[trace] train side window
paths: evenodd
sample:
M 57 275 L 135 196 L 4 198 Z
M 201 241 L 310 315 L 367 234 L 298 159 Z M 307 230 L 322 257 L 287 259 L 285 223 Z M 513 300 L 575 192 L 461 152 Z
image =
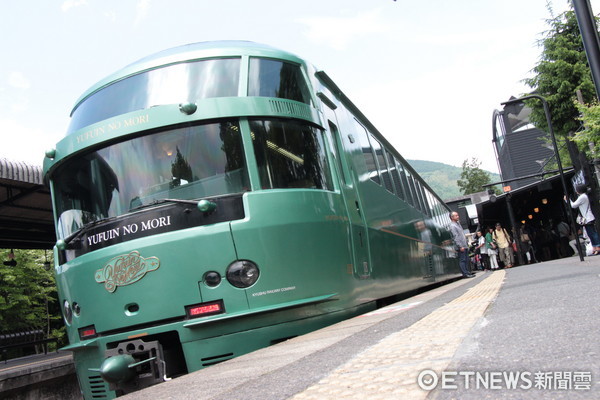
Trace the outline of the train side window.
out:
M 339 139 L 339 132 L 336 125 L 329 121 L 328 120 L 329 129 L 331 133 L 330 139 L 331 143 L 331 150 L 336 161 L 336 163 L 342 183 L 347 186 L 349 181 L 347 176 L 347 172 L 342 162 L 343 150 L 341 147 Z
M 433 210 L 432 208 L 433 202 L 431 194 L 428 189 L 424 188 L 424 192 L 426 201 L 426 205 L 427 209 L 426 211 L 429 216 L 433 216 Z
M 249 69 L 248 96 L 275 97 L 298 101 L 307 104 L 311 104 L 311 98 L 309 89 L 299 65 L 277 60 L 258 58 L 251 58 Z
M 416 177 L 413 177 L 415 182 L 415 185 L 417 192 L 419 200 L 419 208 L 422 212 L 426 212 L 425 202 L 423 190 L 421 183 Z
M 432 196 L 432 212 L 434 217 L 440 226 L 441 226 L 441 220 L 439 217 L 441 211 L 439 203 L 436 197 Z
M 373 137 L 373 135 L 370 135 L 370 140 L 373 147 L 375 151 L 376 157 L 379 167 L 380 175 L 384 184 L 384 186 L 389 192 L 394 193 L 394 191 L 387 166 L 386 160 L 385 159 L 384 150 L 378 140 Z
M 413 205 L 414 207 L 419 209 L 421 208 L 419 202 L 419 196 L 417 193 L 417 189 L 415 186 L 415 181 L 411 173 L 407 170 L 406 172 L 406 176 L 408 179 L 408 184 L 413 195 Z
M 381 182 L 373 149 L 371 146 L 366 129 L 356 120 L 354 120 L 356 130 L 356 134 L 359 140 L 359 141 L 367 168 L 369 179 L 381 185 Z
M 314 126 L 297 121 L 265 120 L 250 120 L 251 133 L 262 189 L 289 188 L 301 188 L 333 190 L 331 173 L 326 154 L 322 132 Z
M 408 183 L 408 179 L 403 165 L 399 162 L 397 162 L 397 167 L 401 180 L 404 190 L 405 195 L 405 199 L 409 204 L 413 204 L 413 199 L 409 184 Z
M 415 207 L 420 210 L 422 210 L 422 201 L 421 194 L 419 188 L 419 183 L 417 179 L 415 179 L 415 177 L 411 175 L 411 181 L 415 194 L 415 199 L 416 199 L 415 203 Z
M 423 187 L 423 196 L 425 205 L 425 209 L 424 211 L 430 216 L 432 215 L 431 202 L 431 196 L 429 192 L 426 188 Z
M 391 153 L 386 151 L 389 169 L 390 169 L 390 173 L 396 192 L 396 194 L 399 198 L 404 199 L 404 194 L 403 192 L 399 174 L 396 166 L 396 162 L 394 158 Z
M 413 178 L 410 172 L 405 167 L 405 172 L 407 179 L 409 189 L 411 193 L 412 204 L 416 209 L 418 206 L 419 202 L 415 188 Z

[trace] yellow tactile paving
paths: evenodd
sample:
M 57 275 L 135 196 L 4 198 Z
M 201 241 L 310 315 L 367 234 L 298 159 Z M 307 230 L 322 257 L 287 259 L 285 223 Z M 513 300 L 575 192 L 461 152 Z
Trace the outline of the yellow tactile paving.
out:
M 424 399 L 429 392 L 421 389 L 417 383 L 418 374 L 424 370 L 433 370 L 440 374 L 449 364 L 458 347 L 471 329 L 497 295 L 505 276 L 505 271 L 501 270 L 495 272 L 460 297 L 438 309 L 411 326 L 389 336 L 357 356 L 314 385 L 291 398 L 295 400 L 351 399 L 362 398 L 387 400 L 403 398 Z

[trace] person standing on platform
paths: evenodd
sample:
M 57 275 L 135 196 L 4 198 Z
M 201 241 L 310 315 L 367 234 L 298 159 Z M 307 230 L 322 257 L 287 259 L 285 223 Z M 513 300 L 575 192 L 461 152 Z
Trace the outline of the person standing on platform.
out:
M 537 263 L 538 261 L 535 254 L 535 250 L 533 247 L 533 232 L 524 222 L 520 227 L 519 231 L 521 243 L 521 249 L 526 258 L 528 264 L 533 262 Z
M 593 247 L 593 255 L 600 255 L 600 238 L 594 224 L 595 224 L 595 217 L 591 209 L 589 199 L 587 195 L 587 186 L 583 184 L 578 184 L 575 188 L 578 195 L 577 199 L 574 201 L 570 201 L 571 208 L 578 208 L 579 212 L 578 223 L 584 227 L 588 237 L 590 240 Z M 564 201 L 568 200 L 566 196 L 564 196 Z
M 484 233 L 482 228 L 476 232 L 477 235 L 478 243 L 476 248 L 479 252 L 480 257 L 482 265 L 485 270 L 490 270 L 490 265 L 487 246 L 486 243 L 486 239 L 483 233 Z
M 494 233 L 493 231 L 493 236 L 497 243 L 500 259 L 504 265 L 505 268 L 512 268 L 514 261 L 514 257 L 511 238 L 507 231 L 503 228 L 500 223 L 496 223 Z
M 454 211 L 450 213 L 451 224 L 450 222 L 450 231 L 452 238 L 454 246 L 454 250 L 458 253 L 459 261 L 459 265 L 462 275 L 466 278 L 470 278 L 475 276 L 475 274 L 470 273 L 467 266 L 469 262 L 468 251 L 468 246 L 466 237 L 464 234 L 463 229 L 459 222 L 459 217 L 458 213 Z
M 566 222 L 561 220 L 557 225 L 556 228 L 559 237 L 560 243 L 560 255 L 562 258 L 571 256 L 571 250 L 569 244 L 571 234 L 571 230 L 569 226 Z
M 497 251 L 497 246 L 494 241 L 492 236 L 493 230 L 492 226 L 487 228 L 488 231 L 485 236 L 487 250 L 491 268 L 493 270 L 497 270 L 499 267 L 497 259 L 498 249 Z

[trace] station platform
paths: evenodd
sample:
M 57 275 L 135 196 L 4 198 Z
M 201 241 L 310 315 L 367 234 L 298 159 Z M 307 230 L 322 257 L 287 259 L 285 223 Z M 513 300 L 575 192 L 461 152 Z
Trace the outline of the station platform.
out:
M 48 400 L 76 400 L 81 399 L 81 395 L 73 361 L 71 353 L 57 352 L 35 355 L 0 362 L 0 399 L 15 400 L 43 399 Z
M 574 257 L 494 271 L 478 272 L 476 278 L 462 279 L 375 311 L 122 397 L 127 400 L 168 399 L 254 400 L 287 399 L 299 400 L 352 399 L 591 399 L 600 397 L 600 255 L 583 260 Z

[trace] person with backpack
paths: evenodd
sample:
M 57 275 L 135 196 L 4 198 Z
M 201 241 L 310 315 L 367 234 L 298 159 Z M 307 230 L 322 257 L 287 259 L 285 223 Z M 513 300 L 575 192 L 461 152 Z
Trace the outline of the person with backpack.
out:
M 514 261 L 514 256 L 512 244 L 512 239 L 506 230 L 502 227 L 499 222 L 495 224 L 495 229 L 493 233 L 493 237 L 497 244 L 500 258 L 501 262 L 504 264 L 505 268 L 512 268 Z

